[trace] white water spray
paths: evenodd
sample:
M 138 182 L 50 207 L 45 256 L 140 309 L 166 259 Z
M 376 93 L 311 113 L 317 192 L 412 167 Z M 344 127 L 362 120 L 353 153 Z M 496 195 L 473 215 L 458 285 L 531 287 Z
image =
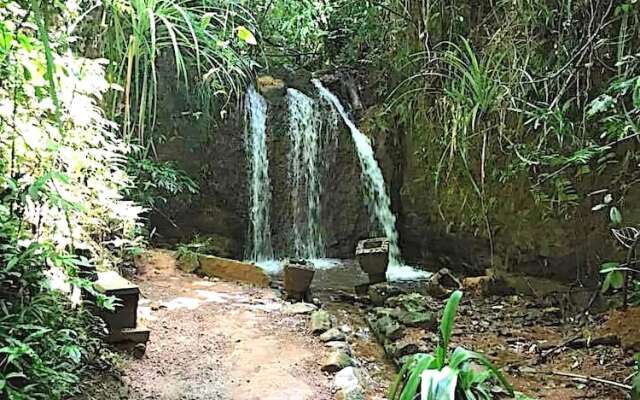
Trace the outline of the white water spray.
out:
M 314 101 L 298 90 L 291 88 L 287 90 L 288 96 L 290 148 L 289 155 L 289 175 L 292 185 L 291 195 L 293 210 L 292 220 L 293 224 L 293 244 L 294 256 L 309 259 L 317 259 L 325 256 L 325 246 L 320 227 L 320 197 L 321 187 L 320 176 L 322 159 L 320 155 L 321 145 L 320 135 L 322 123 L 322 119 Z
M 248 161 L 249 175 L 249 215 L 250 219 L 249 230 L 249 246 L 246 254 L 247 258 L 253 261 L 273 260 L 273 251 L 271 242 L 270 219 L 271 187 L 268 171 L 269 165 L 267 154 L 266 129 L 267 104 L 265 100 L 253 87 L 249 87 L 245 97 L 245 149 Z
M 322 85 L 320 81 L 313 79 L 312 83 L 318 88 L 320 96 L 334 106 L 338 113 L 342 118 L 349 129 L 355 145 L 361 168 L 361 178 L 363 182 L 366 202 L 369 209 L 382 229 L 384 234 L 389 241 L 389 248 L 390 266 L 402 266 L 400 251 L 398 245 L 398 234 L 395 225 L 396 219 L 391 210 L 391 202 L 386 190 L 383 176 L 374 154 L 370 141 L 356 126 L 349 116 L 337 97 Z

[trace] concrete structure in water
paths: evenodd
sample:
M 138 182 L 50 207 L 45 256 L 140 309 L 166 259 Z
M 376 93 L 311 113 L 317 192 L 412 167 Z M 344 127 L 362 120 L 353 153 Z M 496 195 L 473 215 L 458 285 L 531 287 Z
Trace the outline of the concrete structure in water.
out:
M 314 266 L 311 262 L 303 260 L 291 260 L 284 268 L 284 285 L 287 298 L 293 299 L 297 301 L 303 301 L 309 297 L 309 291 L 315 272 Z
M 99 309 L 98 314 L 106 323 L 109 331 L 108 342 L 122 342 L 145 343 L 149 340 L 150 331 L 144 327 L 137 325 L 137 315 L 138 303 L 140 292 L 138 286 L 127 280 L 114 271 L 100 272 L 94 286 L 97 291 L 108 296 L 114 296 L 118 301 L 114 311 Z
M 386 281 L 386 274 L 389 263 L 389 240 L 383 237 L 384 238 L 372 238 L 359 241 L 356 250 L 356 257 L 361 268 L 369 277 L 369 284 L 374 284 Z

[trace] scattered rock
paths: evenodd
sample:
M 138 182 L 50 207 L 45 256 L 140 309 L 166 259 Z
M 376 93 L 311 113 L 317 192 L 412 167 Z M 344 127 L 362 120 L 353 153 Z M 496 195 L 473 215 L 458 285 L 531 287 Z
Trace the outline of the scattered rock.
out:
M 389 284 L 385 282 L 372 285 L 368 287 L 367 293 L 373 305 L 378 306 L 383 306 L 387 299 L 400 295 L 402 292 L 399 288 Z
M 204 255 L 199 255 L 198 259 L 200 266 L 199 271 L 207 276 L 220 278 L 226 280 L 248 283 L 260 287 L 269 287 L 270 281 L 266 274 L 258 267 L 252 264 L 245 263 L 238 261 L 214 256 Z
M 504 279 L 495 276 L 491 276 L 483 275 L 485 276 L 470 277 L 463 279 L 463 287 L 468 291 L 476 295 L 484 297 L 495 296 L 504 296 L 512 294 L 515 291 L 510 287 L 509 287 Z
M 349 344 L 344 341 L 330 341 L 325 343 L 325 346 L 335 350 L 342 350 L 346 352 L 347 354 L 351 354 L 351 350 Z
M 385 316 L 376 320 L 370 324 L 374 332 L 381 342 L 383 342 L 387 339 L 392 340 L 396 340 L 403 336 L 404 332 L 404 328 L 395 320 L 388 316 Z
M 330 314 L 323 310 L 312 312 L 311 317 L 311 329 L 312 333 L 318 335 L 330 329 L 332 325 Z
M 365 399 L 364 395 L 364 391 L 359 387 L 348 390 L 342 389 L 340 389 L 336 394 L 336 400 L 363 400 Z
M 462 288 L 462 284 L 460 282 L 447 268 L 443 268 L 431 276 L 431 277 L 426 284 L 426 290 L 428 294 L 435 298 L 442 298 L 446 297 L 454 290 Z
M 322 364 L 321 369 L 324 372 L 334 373 L 339 371 L 345 368 L 353 365 L 353 361 L 349 355 L 345 351 L 341 350 L 333 350 L 329 355 Z
M 350 366 L 345 368 L 341 370 L 335 375 L 334 382 L 335 386 L 340 389 L 350 389 L 359 387 L 359 379 L 356 372 L 357 371 L 355 368 Z
M 344 333 L 338 328 L 331 328 L 325 332 L 320 335 L 319 338 L 322 342 L 341 341 L 345 341 L 346 337 Z
M 421 311 L 409 311 L 401 308 L 397 308 L 392 311 L 391 316 L 398 320 L 402 324 L 406 326 L 413 327 L 420 327 L 431 330 L 435 327 L 437 323 L 437 319 L 435 313 L 427 311 L 419 312 Z
M 418 353 L 420 350 L 420 346 L 416 342 L 409 340 L 401 340 L 395 341 L 387 340 L 384 344 L 384 349 L 387 356 L 394 360 L 398 360 L 405 356 L 406 356 Z
M 361 384 L 361 380 L 359 370 L 353 367 L 347 367 L 338 372 L 335 377 L 334 382 L 335 386 L 339 389 L 335 399 L 348 400 L 364 400 L 364 391 Z
M 282 309 L 285 314 L 297 315 L 304 314 L 308 314 L 318 309 L 314 304 L 301 302 L 301 303 L 288 304 Z

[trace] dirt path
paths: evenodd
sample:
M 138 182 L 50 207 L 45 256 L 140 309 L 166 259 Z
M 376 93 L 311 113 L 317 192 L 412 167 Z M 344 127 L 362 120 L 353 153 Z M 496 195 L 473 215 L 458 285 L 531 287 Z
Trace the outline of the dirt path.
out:
M 258 289 L 212 280 L 201 279 L 177 270 L 173 258 L 163 251 L 153 251 L 142 260 L 137 280 L 144 298 L 140 305 L 139 315 L 142 323 L 151 329 L 151 338 L 144 358 L 126 360 L 124 367 L 124 379 L 129 388 L 130 399 L 195 400 L 231 399 L 236 400 L 320 400 L 332 398 L 330 378 L 321 372 L 319 362 L 326 354 L 326 349 L 307 332 L 306 318 L 299 316 L 287 315 L 282 312 L 283 304 L 270 289 Z

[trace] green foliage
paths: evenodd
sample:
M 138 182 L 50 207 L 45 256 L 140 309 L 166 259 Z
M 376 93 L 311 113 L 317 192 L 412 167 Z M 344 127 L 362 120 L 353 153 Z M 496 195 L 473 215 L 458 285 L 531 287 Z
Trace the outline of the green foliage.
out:
M 199 189 L 198 185 L 182 170 L 178 168 L 174 162 L 169 161 L 165 162 L 161 162 L 148 158 L 139 158 L 133 155 L 128 158 L 127 171 L 133 177 L 133 186 L 126 191 L 129 198 L 133 199 L 137 203 L 142 205 L 148 208 L 156 210 L 167 203 L 168 199 L 182 198 L 183 200 L 188 201 L 189 197 L 198 193 Z
M 132 183 L 125 170 L 127 147 L 118 139 L 111 122 L 105 118 L 99 106 L 111 85 L 106 81 L 103 69 L 104 61 L 77 57 L 69 45 L 74 39 L 63 22 L 78 20 L 81 15 L 59 2 L 9 2 L 0 0 L 0 266 L 0 397 L 13 400 L 34 399 L 63 399 L 76 392 L 82 370 L 94 357 L 98 347 L 102 325 L 95 320 L 78 298 L 79 289 L 91 290 L 90 283 L 80 278 L 80 270 L 87 268 L 110 268 L 128 261 L 134 248 L 139 248 L 143 243 L 137 234 L 141 226 L 138 220 L 141 208 L 123 198 L 121 191 Z M 97 296 L 98 306 L 113 307 L 113 299 Z
M 635 375 L 632 382 L 631 400 L 640 400 L 640 353 L 635 353 L 634 358 L 636 363 L 635 370 Z
M 113 97 L 112 116 L 121 122 L 123 137 L 126 143 L 136 143 L 144 148 L 145 153 L 153 147 L 153 135 L 155 122 L 159 79 L 168 79 L 167 75 L 159 76 L 159 62 L 174 64 L 174 79 L 187 88 L 205 90 L 221 101 L 221 108 L 225 107 L 233 97 L 243 92 L 253 64 L 246 55 L 257 40 L 251 30 L 254 24 L 251 14 L 237 2 L 224 0 L 179 1 L 155 0 L 110 0 L 104 3 L 103 25 L 107 28 L 101 37 L 104 55 L 114 62 L 109 67 L 110 78 L 123 87 L 123 94 Z
M 389 398 L 393 400 L 413 400 L 419 392 L 422 399 L 438 400 L 447 399 L 484 399 L 489 400 L 494 398 L 491 390 L 492 382 L 496 382 L 511 396 L 516 395 L 511 386 L 497 368 L 484 356 L 478 353 L 458 347 L 450 355 L 448 346 L 452 333 L 456 311 L 462 295 L 461 291 L 455 291 L 450 297 L 445 307 L 439 328 L 440 336 L 434 355 L 426 354 L 417 354 L 410 357 L 401 368 L 396 381 L 390 389 Z
M 196 235 L 189 243 L 183 243 L 179 244 L 176 248 L 176 256 L 178 260 L 190 262 L 197 260 L 198 255 L 203 254 L 208 254 L 212 249 L 212 243 L 210 238 L 203 239 Z

